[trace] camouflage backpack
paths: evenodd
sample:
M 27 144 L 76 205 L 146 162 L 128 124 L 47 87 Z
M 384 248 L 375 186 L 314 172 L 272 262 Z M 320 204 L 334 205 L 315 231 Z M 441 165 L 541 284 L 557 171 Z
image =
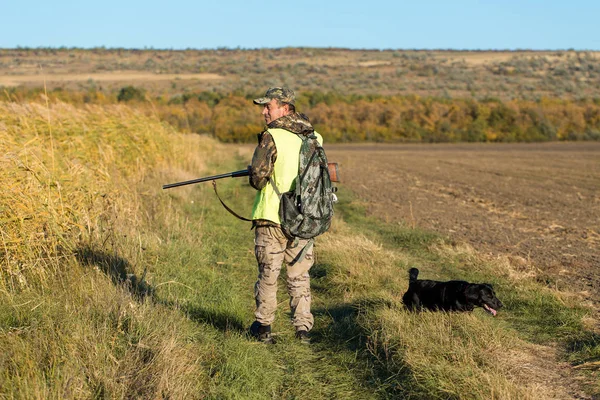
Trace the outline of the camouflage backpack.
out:
M 291 191 L 280 194 L 274 185 L 276 191 L 280 198 L 279 216 L 282 230 L 287 237 L 294 238 L 311 239 L 325 232 L 329 229 L 333 215 L 333 205 L 334 197 L 331 180 L 329 173 L 327 157 L 323 148 L 319 143 L 312 132 L 310 135 L 298 135 L 302 140 L 299 159 L 298 174 L 295 183 L 295 187 Z

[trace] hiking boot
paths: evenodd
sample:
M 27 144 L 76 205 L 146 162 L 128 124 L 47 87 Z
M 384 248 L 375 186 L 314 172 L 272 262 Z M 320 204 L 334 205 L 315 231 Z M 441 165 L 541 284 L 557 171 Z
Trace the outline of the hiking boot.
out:
M 296 339 L 298 339 L 301 343 L 306 344 L 310 344 L 310 337 L 308 331 L 304 330 L 298 330 L 295 335 Z
M 271 325 L 261 325 L 259 321 L 254 321 L 250 328 L 250 334 L 256 339 L 261 342 L 270 344 L 275 343 L 271 335 Z

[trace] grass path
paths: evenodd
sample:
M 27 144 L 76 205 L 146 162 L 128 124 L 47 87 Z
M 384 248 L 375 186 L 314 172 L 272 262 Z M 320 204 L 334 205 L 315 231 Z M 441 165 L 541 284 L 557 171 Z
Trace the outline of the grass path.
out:
M 561 389 L 559 385 L 575 385 L 569 376 L 551 370 L 548 357 L 536 358 L 531 354 L 545 351 L 538 345 L 576 336 L 583 312 L 572 306 L 566 307 L 555 295 L 539 288 L 530 293 L 531 282 L 520 282 L 521 288 L 511 293 L 512 282 L 500 271 L 490 277 L 490 269 L 470 254 L 436 249 L 444 241 L 436 235 L 382 223 L 365 217 L 359 202 L 344 197 L 352 196 L 343 190 L 338 211 L 338 230 L 317 240 L 317 264 L 311 269 L 315 323 L 312 342 L 309 346 L 296 342 L 289 318 L 288 296 L 281 278 L 278 295 L 279 307 L 273 329 L 277 344 L 268 346 L 255 342 L 245 334 L 253 319 L 253 287 L 257 274 L 253 250 L 253 236 L 248 223 L 236 220 L 221 207 L 208 185 L 194 187 L 185 195 L 173 193 L 183 204 L 181 218 L 200 229 L 187 228 L 169 241 L 167 255 L 152 273 L 158 299 L 186 313 L 191 320 L 210 329 L 216 351 L 216 361 L 209 366 L 211 379 L 209 398 L 323 398 L 356 399 L 409 397 L 420 398 L 487 398 L 500 390 L 499 398 L 569 398 L 570 393 L 580 393 L 579 388 Z M 493 281 L 510 311 L 495 319 L 483 314 L 447 316 L 428 314 L 418 319 L 408 316 L 399 303 L 406 284 L 405 272 L 409 265 L 417 265 L 424 272 L 448 279 L 460 276 L 473 281 Z M 220 193 L 239 214 L 249 215 L 253 191 L 244 180 L 219 181 Z M 419 353 L 423 347 L 461 331 L 464 336 L 447 343 L 435 343 L 439 353 Z M 528 357 L 528 366 L 514 364 L 519 357 Z M 546 382 L 543 391 L 539 387 L 548 375 L 556 382 Z M 443 359 L 454 352 L 465 359 Z M 433 365 L 441 371 L 429 371 Z M 163 285 L 159 282 L 177 282 Z
M 357 347 L 358 338 L 351 337 L 348 330 L 336 338 L 337 324 L 354 311 L 340 307 L 341 299 L 330 290 L 321 266 L 320 271 L 323 276 L 313 278 L 315 324 L 313 342 L 309 345 L 298 343 L 294 337 L 294 331 L 289 318 L 288 298 L 283 279 L 280 279 L 278 298 L 280 304 L 273 327 L 276 344 L 267 346 L 248 338 L 246 332 L 253 319 L 253 287 L 257 274 L 253 250 L 253 233 L 249 229 L 249 224 L 237 220 L 222 208 L 208 185 L 193 187 L 182 211 L 182 219 L 202 222 L 200 230 L 191 230 L 170 241 L 164 261 L 153 270 L 153 284 L 157 286 L 156 297 L 165 303 L 180 309 L 193 321 L 209 326 L 218 342 L 220 360 L 213 368 L 210 398 L 244 398 L 251 393 L 253 398 L 330 398 L 361 399 L 376 398 L 377 387 L 370 381 L 370 366 Z M 219 181 L 219 190 L 235 210 L 248 215 L 253 191 L 246 182 Z M 199 244 L 190 247 L 190 242 Z

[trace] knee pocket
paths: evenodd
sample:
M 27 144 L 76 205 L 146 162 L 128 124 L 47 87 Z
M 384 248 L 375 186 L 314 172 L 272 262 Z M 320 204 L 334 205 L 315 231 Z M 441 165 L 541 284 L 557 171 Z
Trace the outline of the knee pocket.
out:
M 255 245 L 255 256 L 259 264 L 264 264 L 266 260 L 266 250 L 265 246 L 263 246 Z

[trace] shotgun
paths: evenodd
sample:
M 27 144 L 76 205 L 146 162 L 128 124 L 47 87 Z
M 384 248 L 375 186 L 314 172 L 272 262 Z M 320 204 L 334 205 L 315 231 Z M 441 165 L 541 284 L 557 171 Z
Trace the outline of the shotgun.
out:
M 205 182 L 208 181 L 212 181 L 225 178 L 232 178 L 248 176 L 250 170 L 246 169 L 213 176 L 205 177 L 192 180 L 163 185 L 162 189 L 167 189 L 181 186 Z M 339 169 L 337 163 L 328 163 L 328 169 L 331 181 L 334 182 L 339 182 Z
M 218 175 L 200 178 L 192 180 L 163 185 L 162 189 L 167 189 L 181 186 L 193 184 L 225 178 L 231 178 L 247 176 L 249 175 L 249 169 L 244 169 L 246 170 L 241 170 L 222 174 Z

